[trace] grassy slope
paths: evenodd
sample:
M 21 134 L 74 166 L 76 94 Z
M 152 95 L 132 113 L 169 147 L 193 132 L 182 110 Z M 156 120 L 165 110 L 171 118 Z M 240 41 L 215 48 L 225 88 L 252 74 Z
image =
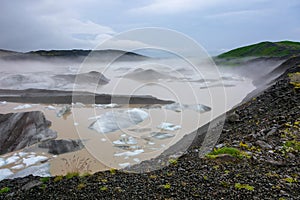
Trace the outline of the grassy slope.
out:
M 224 59 L 231 59 L 249 57 L 288 57 L 296 55 L 300 55 L 300 42 L 284 41 L 280 41 L 282 42 L 263 42 L 256 44 L 251 45 L 235 49 L 217 56 L 217 58 Z

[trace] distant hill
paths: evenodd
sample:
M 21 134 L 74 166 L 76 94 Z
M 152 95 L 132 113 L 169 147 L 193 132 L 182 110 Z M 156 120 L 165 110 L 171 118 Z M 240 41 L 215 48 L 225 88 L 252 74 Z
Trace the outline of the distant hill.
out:
M 285 41 L 281 41 L 279 42 L 263 42 L 235 49 L 222 54 L 216 57 L 218 59 L 236 59 L 249 57 L 253 57 L 282 58 L 288 58 L 292 56 L 300 55 L 300 42 Z
M 49 59 L 55 58 L 68 59 L 75 59 L 79 61 L 83 60 L 86 56 L 91 55 L 93 55 L 93 58 L 98 57 L 96 58 L 103 59 L 118 58 L 118 61 L 125 60 L 143 60 L 147 58 L 147 57 L 136 53 L 119 50 L 108 49 L 106 50 L 83 50 L 79 49 L 67 50 L 44 50 L 32 51 L 24 53 L 11 51 L 0 49 L 0 58 L 6 60 L 38 60 L 46 58 Z

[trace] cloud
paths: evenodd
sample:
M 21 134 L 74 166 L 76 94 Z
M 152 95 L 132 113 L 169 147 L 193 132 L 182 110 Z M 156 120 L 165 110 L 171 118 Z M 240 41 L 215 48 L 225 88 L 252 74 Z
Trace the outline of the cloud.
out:
M 53 2 L 48 0 L 41 1 L 37 3 L 30 0 L 25 3 L 25 1 L 18 4 L 13 1 L 5 1 L 0 11 L 1 12 L 0 23 L 2 31 L 0 41 L 0 48 L 15 50 L 27 51 L 37 49 L 57 49 L 80 48 L 87 49 L 92 48 L 100 42 L 110 37 L 116 33 L 111 27 L 106 26 L 96 23 L 91 20 L 85 20 L 78 14 L 78 8 L 72 8 L 74 4 L 80 7 L 80 5 L 85 6 L 84 1 L 76 0 L 74 2 L 69 0 L 63 1 L 58 4 L 53 4 Z M 67 5 L 68 2 L 71 6 L 65 8 L 61 5 Z M 52 7 L 50 10 L 48 6 Z

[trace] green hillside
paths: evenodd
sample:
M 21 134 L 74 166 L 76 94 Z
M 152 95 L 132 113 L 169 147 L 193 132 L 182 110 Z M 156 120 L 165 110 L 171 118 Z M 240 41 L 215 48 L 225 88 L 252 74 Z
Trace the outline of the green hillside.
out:
M 263 42 L 256 44 L 251 45 L 235 49 L 217 56 L 217 58 L 226 59 L 242 58 L 249 57 L 288 57 L 296 55 L 300 55 L 300 42 L 284 41 L 280 41 L 282 42 Z

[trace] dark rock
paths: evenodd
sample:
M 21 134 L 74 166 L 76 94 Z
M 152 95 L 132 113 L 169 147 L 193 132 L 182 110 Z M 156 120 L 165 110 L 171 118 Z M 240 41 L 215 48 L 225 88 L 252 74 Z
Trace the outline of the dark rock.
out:
M 43 113 L 39 111 L 32 112 L 11 113 L 7 114 L 0 114 L 0 154 L 4 154 L 10 152 L 15 151 L 42 141 L 53 139 L 57 137 L 57 133 L 54 131 L 48 128 L 51 124 L 51 122 L 45 119 L 45 117 Z
M 42 182 L 37 180 L 32 180 L 34 181 L 31 181 L 22 186 L 22 188 L 20 189 L 25 190 L 29 190 L 34 187 L 38 186 L 42 184 Z
M 272 146 L 269 144 L 261 140 L 258 140 L 258 142 L 257 140 L 255 144 L 259 146 L 263 149 L 272 149 Z
M 60 154 L 76 151 L 82 149 L 84 146 L 81 140 L 47 140 L 49 141 L 45 141 L 39 144 L 38 147 L 43 148 L 47 148 L 49 153 L 57 155 Z

